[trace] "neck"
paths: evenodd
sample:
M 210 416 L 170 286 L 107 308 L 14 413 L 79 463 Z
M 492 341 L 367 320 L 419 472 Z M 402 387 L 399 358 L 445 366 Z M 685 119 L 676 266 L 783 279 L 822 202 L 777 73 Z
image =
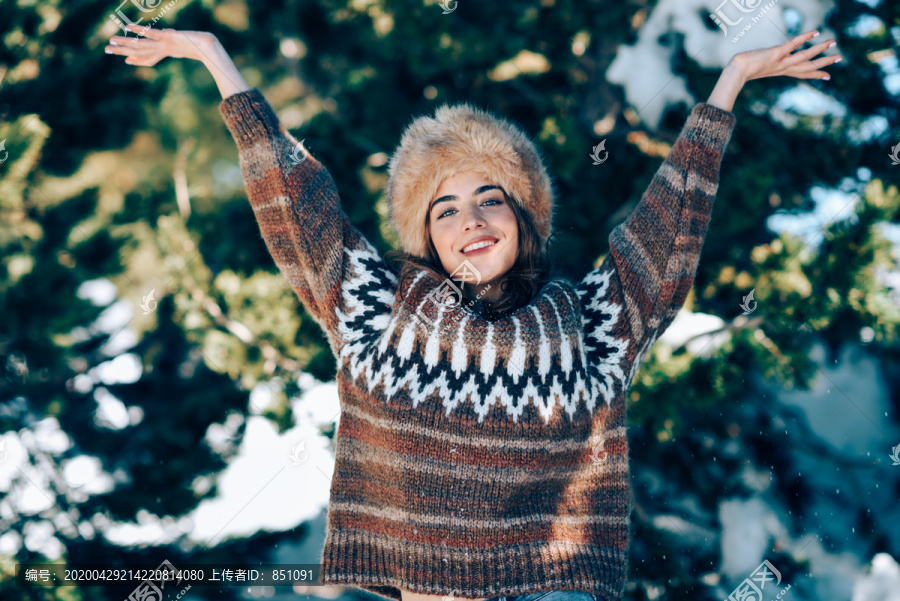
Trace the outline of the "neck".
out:
M 500 280 L 498 278 L 493 281 L 482 284 L 474 284 L 468 283 L 462 289 L 463 296 L 471 301 L 479 301 L 492 303 L 497 301 L 500 297 Z

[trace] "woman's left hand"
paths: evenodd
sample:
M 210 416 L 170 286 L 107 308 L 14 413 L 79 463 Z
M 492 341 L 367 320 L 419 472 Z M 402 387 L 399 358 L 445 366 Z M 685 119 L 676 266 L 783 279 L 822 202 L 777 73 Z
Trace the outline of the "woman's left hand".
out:
M 818 32 L 814 30 L 799 35 L 783 44 L 767 48 L 740 53 L 731 58 L 730 62 L 741 75 L 744 81 L 782 75 L 804 79 L 830 79 L 829 75 L 821 68 L 834 64 L 842 59 L 839 55 L 826 56 L 813 60 L 811 59 L 836 43 L 834 40 L 826 40 L 807 49 L 794 52 L 799 47 L 816 36 Z
M 802 34 L 781 45 L 763 49 L 739 53 L 732 58 L 725 67 L 707 102 L 712 105 L 727 111 L 732 111 L 734 103 L 744 84 L 750 80 L 781 75 L 805 79 L 830 79 L 829 75 L 821 69 L 842 59 L 838 54 L 812 60 L 816 56 L 836 42 L 828 40 L 804 50 L 793 52 L 818 33 L 814 30 Z

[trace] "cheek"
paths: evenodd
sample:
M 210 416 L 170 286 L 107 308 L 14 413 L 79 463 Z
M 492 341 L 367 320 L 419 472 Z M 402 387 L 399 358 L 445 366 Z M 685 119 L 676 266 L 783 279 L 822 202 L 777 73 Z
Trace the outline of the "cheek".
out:
M 502 227 L 508 238 L 513 241 L 514 244 L 517 243 L 518 233 L 518 226 L 514 215 L 510 210 L 508 217 L 505 219 Z
M 436 250 L 439 255 L 447 255 L 452 254 L 452 240 L 446 233 L 441 231 L 441 228 L 433 228 L 432 231 L 431 238 Z
M 506 257 L 506 262 L 510 267 L 514 264 L 517 258 L 518 252 L 518 245 L 517 241 L 513 241 L 512 243 L 508 245 Z

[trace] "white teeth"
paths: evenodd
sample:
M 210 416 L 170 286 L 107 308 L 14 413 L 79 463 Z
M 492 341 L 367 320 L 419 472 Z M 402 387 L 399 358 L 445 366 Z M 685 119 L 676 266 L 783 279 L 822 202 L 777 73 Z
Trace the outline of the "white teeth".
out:
M 498 241 L 481 241 L 483 242 L 476 243 L 468 246 L 461 251 L 464 253 L 481 248 L 495 244 Z

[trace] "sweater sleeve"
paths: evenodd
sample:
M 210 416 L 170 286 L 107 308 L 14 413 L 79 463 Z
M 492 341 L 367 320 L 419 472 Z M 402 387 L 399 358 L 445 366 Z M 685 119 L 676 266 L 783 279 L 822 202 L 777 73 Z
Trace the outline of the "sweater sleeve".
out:
M 337 357 L 348 332 L 347 323 L 365 313 L 384 313 L 390 311 L 390 294 L 385 294 L 395 282 L 394 276 L 376 250 L 352 224 L 342 208 L 335 184 L 326 168 L 310 154 L 284 127 L 260 91 L 254 88 L 229 96 L 220 103 L 219 110 L 237 145 L 240 165 L 248 197 L 262 236 L 275 263 L 308 312 L 326 334 L 332 351 Z M 365 299 L 360 292 L 361 288 L 372 292 Z
M 609 328 L 599 327 L 599 316 L 609 315 L 607 302 L 599 297 L 614 294 L 625 315 L 618 321 L 625 326 L 619 334 L 630 340 L 628 385 L 642 355 L 669 326 L 684 303 L 695 278 L 713 207 L 723 155 L 736 122 L 735 114 L 706 103 L 699 103 L 694 107 L 668 156 L 655 174 L 637 206 L 623 223 L 614 228 L 609 237 L 610 251 L 600 266 L 588 274 L 578 286 L 587 338 L 597 348 L 606 347 L 603 339 L 591 340 L 592 333 L 607 332 Z

